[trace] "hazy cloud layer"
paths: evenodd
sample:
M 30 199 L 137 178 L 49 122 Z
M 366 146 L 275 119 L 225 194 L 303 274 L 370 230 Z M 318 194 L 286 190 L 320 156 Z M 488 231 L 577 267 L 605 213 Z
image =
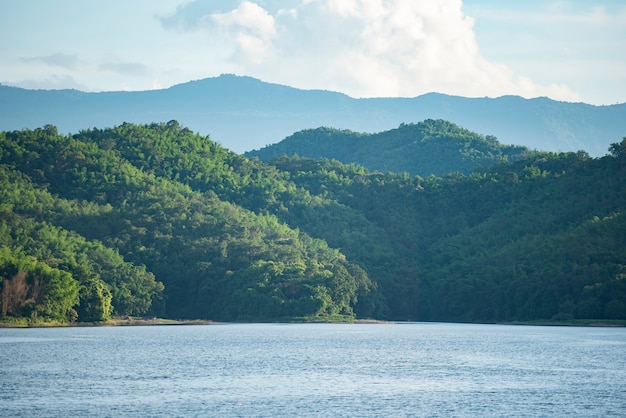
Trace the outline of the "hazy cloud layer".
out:
M 578 96 L 565 85 L 537 85 L 529 79 L 515 75 L 507 66 L 490 62 L 481 56 L 473 30 L 474 20 L 463 13 L 461 0 L 420 1 L 408 0 L 340 0 L 244 1 L 226 8 L 224 2 L 209 0 L 197 0 L 181 5 L 174 14 L 161 19 L 164 26 L 182 31 L 200 31 L 205 33 L 207 53 L 214 53 L 216 48 L 227 50 L 229 63 L 240 73 L 302 87 L 338 90 L 357 97 L 386 96 L 414 96 L 432 91 L 471 96 L 518 94 L 531 97 L 544 95 L 565 100 L 578 100 Z
M 40 62 L 50 66 L 54 66 L 61 67 L 67 69 L 75 69 L 79 62 L 78 56 L 73 54 L 55 53 L 48 55 L 44 56 L 26 57 L 22 58 L 22 61 L 27 62 Z
M 13 85 L 29 89 L 41 89 L 45 90 L 52 89 L 74 89 L 82 91 L 89 91 L 88 86 L 87 86 L 76 81 L 74 77 L 68 75 L 52 74 L 44 78 L 32 79 L 24 79 L 17 83 L 8 83 L 8 85 Z
M 131 62 L 108 62 L 100 65 L 99 68 L 101 70 L 108 71 L 124 75 L 135 76 L 144 76 L 148 74 L 149 70 L 147 66 L 141 63 Z

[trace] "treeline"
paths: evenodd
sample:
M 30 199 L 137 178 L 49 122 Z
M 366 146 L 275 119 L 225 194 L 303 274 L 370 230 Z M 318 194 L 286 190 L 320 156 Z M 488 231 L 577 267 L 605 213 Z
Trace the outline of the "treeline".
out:
M 325 158 L 337 160 L 346 164 L 355 163 L 374 171 L 402 173 L 406 172 L 413 176 L 418 175 L 425 177 L 433 174 L 439 176 L 449 173 L 458 172 L 467 175 L 479 168 L 487 168 L 502 161 L 512 162 L 530 157 L 534 152 L 525 147 L 500 144 L 494 136 L 483 136 L 447 121 L 430 119 L 419 123 L 401 124 L 398 128 L 373 134 L 362 133 L 325 127 L 300 131 L 275 144 L 244 154 L 250 157 L 256 157 L 266 162 L 282 155 L 295 155 L 305 158 L 320 159 Z
M 501 153 L 467 175 L 464 169 L 440 176 L 411 176 L 407 167 L 386 174 L 336 160 L 278 156 L 268 164 L 236 154 L 172 121 L 166 124 L 137 125 L 125 124 L 109 129 L 89 129 L 72 136 L 59 135 L 55 127 L 0 133 L 0 290 L 1 315 L 5 317 L 58 320 L 103 320 L 112 315 L 159 315 L 175 318 L 254 321 L 259 320 L 356 318 L 470 321 L 501 321 L 546 319 L 626 319 L 626 141 L 612 146 L 608 156 L 593 160 L 585 152 L 556 154 L 523 150 L 507 159 Z M 468 135 L 465 130 L 443 121 L 427 121 L 418 128 L 433 138 Z M 467 155 L 478 154 L 464 140 L 456 144 Z M 475 137 L 501 150 L 496 140 Z

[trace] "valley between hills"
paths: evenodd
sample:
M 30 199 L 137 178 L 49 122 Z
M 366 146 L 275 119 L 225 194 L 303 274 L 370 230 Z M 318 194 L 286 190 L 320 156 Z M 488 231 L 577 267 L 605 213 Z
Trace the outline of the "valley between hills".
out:
M 611 143 L 605 156 L 591 157 L 586 151 L 552 152 L 501 144 L 496 137 L 484 136 L 442 119 L 430 119 L 371 134 L 328 128 L 300 130 L 280 143 L 241 155 L 173 120 L 166 123 L 125 123 L 62 134 L 55 125 L 0 132 L 0 317 L 8 324 L 104 322 L 114 318 L 164 318 L 180 320 L 238 321 L 350 321 L 366 319 L 389 321 L 534 322 L 621 321 L 626 319 L 626 140 Z

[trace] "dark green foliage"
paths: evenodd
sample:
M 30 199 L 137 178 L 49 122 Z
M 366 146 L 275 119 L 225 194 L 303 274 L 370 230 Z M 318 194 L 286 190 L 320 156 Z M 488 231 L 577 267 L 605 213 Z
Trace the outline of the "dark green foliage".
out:
M 501 145 L 494 137 L 480 135 L 443 120 L 427 120 L 416 124 L 402 124 L 399 128 L 375 134 L 367 134 L 329 128 L 310 129 L 298 132 L 278 143 L 259 150 L 246 153 L 246 155 L 259 157 L 263 161 L 269 161 L 281 155 L 297 155 L 303 157 L 316 159 L 325 158 L 335 159 L 344 163 L 355 163 L 366 167 L 371 171 L 403 173 L 422 176 L 439 175 L 454 172 L 468 174 L 480 167 L 489 167 L 501 161 L 515 161 L 528 157 L 532 152 L 525 147 Z
M 74 136 L 61 136 L 52 125 L 39 129 L 0 133 L 0 239 L 3 263 L 0 278 L 2 315 L 93 321 L 105 320 L 111 315 L 164 315 L 174 318 L 203 318 L 226 320 L 318 319 L 364 317 L 419 320 L 490 321 L 549 319 L 626 319 L 626 165 L 623 160 L 626 141 L 611 146 L 610 155 L 595 160 L 584 152 L 553 154 L 500 146 L 494 138 L 484 138 L 441 120 L 403 126 L 386 134 L 387 145 L 378 149 L 404 165 L 417 160 L 422 168 L 432 163 L 452 173 L 422 177 L 409 175 L 407 169 L 385 174 L 335 160 L 279 156 L 269 164 L 239 156 L 171 121 L 166 124 L 123 124 L 114 128 L 85 130 Z M 444 167 L 429 146 L 456 162 Z M 369 141 L 365 135 L 341 132 L 349 140 Z
M 360 295 L 364 297 L 375 287 L 364 272 L 327 244 L 288 227 L 266 212 L 268 208 L 281 209 L 283 201 L 279 193 L 289 193 L 280 173 L 274 169 L 232 154 L 213 142 L 190 132 L 174 122 L 144 126 L 125 124 L 113 129 L 84 131 L 73 137 L 59 136 L 53 127 L 2 134 L 2 162 L 7 185 L 2 202 L 14 217 L 6 226 L 7 232 L 24 223 L 33 227 L 14 234 L 18 240 L 6 238 L 9 246 L 24 246 L 30 254 L 45 253 L 51 263 L 56 263 L 75 273 L 82 285 L 79 313 L 87 320 L 103 320 L 109 316 L 108 293 L 97 280 L 106 283 L 116 313 L 120 315 L 139 315 L 151 312 L 164 313 L 173 318 L 206 318 L 224 320 L 241 320 L 344 315 L 352 317 Z M 63 236 L 61 242 L 35 239 L 41 228 L 48 228 Z M 117 260 L 112 259 L 107 247 L 121 254 Z M 105 246 L 91 252 L 88 247 L 100 242 Z M 63 243 L 72 240 L 73 249 Z M 257 213 L 243 208 L 253 206 Z M 84 262 L 75 261 L 79 254 Z
M 513 163 L 502 163 L 489 170 L 477 171 L 468 176 L 456 174 L 424 178 L 393 174 L 366 173 L 354 166 L 345 166 L 335 161 L 280 157 L 271 162 L 278 168 L 289 172 L 294 182 L 356 211 L 367 220 L 349 228 L 338 213 L 313 226 L 306 219 L 298 224 L 306 231 L 318 230 L 362 266 L 379 284 L 388 306 L 388 316 L 395 319 L 474 321 L 498 321 L 539 319 L 616 318 L 624 312 L 623 277 L 626 267 L 626 167 L 617 151 L 626 141 L 611 147 L 612 156 L 592 160 L 585 152 L 556 154 L 541 152 L 528 159 Z M 344 236 L 337 237 L 338 231 L 350 231 Z

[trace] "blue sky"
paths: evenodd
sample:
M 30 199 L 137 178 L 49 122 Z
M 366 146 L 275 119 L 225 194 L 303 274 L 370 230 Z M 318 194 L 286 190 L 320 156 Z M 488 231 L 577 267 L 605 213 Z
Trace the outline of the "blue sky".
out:
M 512 94 L 527 97 L 547 96 L 559 100 L 604 104 L 626 103 L 626 0 L 535 0 L 513 1 L 485 0 L 301 0 L 1 0 L 0 5 L 0 83 L 29 88 L 75 88 L 86 91 L 147 90 L 228 73 L 247 75 L 267 81 L 301 88 L 339 91 L 354 97 L 411 97 L 434 91 L 448 94 L 477 97 Z

